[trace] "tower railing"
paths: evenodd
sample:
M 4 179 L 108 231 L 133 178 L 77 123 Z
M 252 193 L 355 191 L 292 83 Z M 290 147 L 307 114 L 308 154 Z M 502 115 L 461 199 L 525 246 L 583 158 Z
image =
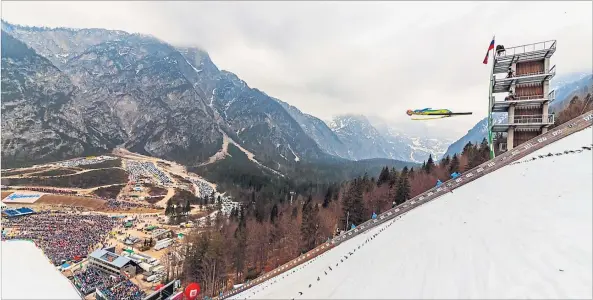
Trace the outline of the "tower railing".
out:
M 556 65 L 552 66 L 548 71 L 547 74 L 550 74 L 555 75 L 556 73 Z
M 510 121 L 509 119 L 497 120 L 493 123 L 497 125 L 508 124 L 512 125 L 513 124 L 554 124 L 554 114 L 549 114 L 545 116 L 541 114 L 535 115 L 515 115 Z
M 553 90 L 549 92 L 547 98 L 550 102 L 553 102 L 555 99 L 555 90 Z
M 496 58 L 503 58 L 509 56 L 513 56 L 526 53 L 537 51 L 547 50 L 551 49 L 555 49 L 556 45 L 556 40 L 550 40 L 548 41 L 528 44 L 507 48 L 505 48 L 505 51 L 500 53 Z
M 544 99 L 544 97 L 542 93 L 541 95 L 537 95 L 521 96 L 514 96 L 514 99 L 512 100 L 527 100 L 540 99 Z
M 552 114 L 547 115 L 547 118 L 540 114 L 541 115 L 518 115 L 514 116 L 512 122 L 508 124 L 544 124 L 544 123 L 548 124 L 553 124 L 554 122 L 554 115 Z
M 513 72 L 513 76 L 509 77 L 501 78 L 502 79 L 507 79 L 524 77 L 538 75 L 546 74 L 555 75 L 556 71 L 556 65 L 554 65 L 548 70 L 544 70 L 527 73 L 518 74 L 514 73 Z

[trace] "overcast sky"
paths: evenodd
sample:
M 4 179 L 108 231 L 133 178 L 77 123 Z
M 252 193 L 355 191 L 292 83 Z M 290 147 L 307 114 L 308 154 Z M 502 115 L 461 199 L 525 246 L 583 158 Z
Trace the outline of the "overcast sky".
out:
M 96 27 L 151 34 L 174 45 L 199 46 L 206 50 L 218 67 L 235 73 L 249 84 L 306 112 L 326 120 L 337 114 L 352 113 L 378 116 L 396 122 L 408 122 L 404 111 L 409 108 L 447 108 L 457 111 L 473 111 L 473 115 L 434 121 L 428 124 L 446 128 L 458 138 L 486 115 L 489 67 L 481 63 L 492 36 L 496 33 L 496 43 L 511 46 L 553 39 L 558 40 L 558 49 L 552 60 L 559 73 L 592 70 L 592 10 L 592 1 L 570 2 L 351 2 L 52 2 L 10 2 L 2 1 L 2 18 L 10 22 L 33 26 Z

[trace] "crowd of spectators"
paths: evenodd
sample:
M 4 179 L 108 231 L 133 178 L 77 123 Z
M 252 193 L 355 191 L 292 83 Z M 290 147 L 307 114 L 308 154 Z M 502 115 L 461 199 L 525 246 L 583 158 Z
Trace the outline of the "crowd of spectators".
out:
M 83 294 L 87 295 L 95 291 L 96 288 L 102 289 L 109 288 L 125 280 L 125 276 L 113 276 L 102 272 L 94 268 L 87 268 L 84 270 L 79 271 L 74 274 L 74 283 Z
M 48 193 L 66 195 L 75 195 L 79 192 L 76 191 L 60 189 L 53 188 L 35 187 L 25 187 L 11 186 L 7 186 L 6 189 L 22 190 L 35 191 L 44 193 Z
M 72 212 L 60 212 L 45 210 L 35 214 L 3 220 L 3 227 L 11 229 L 11 234 L 4 237 L 6 239 L 21 239 L 32 240 L 37 246 L 41 248 L 47 257 L 57 266 L 67 261 L 71 261 L 78 257 L 86 257 L 98 243 L 105 241 L 107 234 L 115 227 L 116 223 L 113 219 L 105 215 L 92 215 L 88 214 L 84 215 Z
M 129 210 L 133 208 L 141 208 L 160 209 L 161 207 L 156 206 L 153 204 L 151 204 L 139 202 L 123 201 L 114 199 L 107 199 L 106 204 L 107 209 L 110 210 Z
M 139 300 L 143 299 L 147 294 L 141 290 L 138 286 L 134 284 L 129 280 L 125 280 L 117 284 L 108 288 L 100 289 L 101 293 L 109 300 Z

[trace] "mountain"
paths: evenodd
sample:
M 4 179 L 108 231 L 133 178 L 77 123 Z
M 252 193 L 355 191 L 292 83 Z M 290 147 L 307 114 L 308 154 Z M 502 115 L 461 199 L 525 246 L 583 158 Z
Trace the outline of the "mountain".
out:
M 208 100 L 208 104 L 215 112 L 219 119 L 230 126 L 225 133 L 254 153 L 259 160 L 274 168 L 281 168 L 276 165 L 293 165 L 302 159 L 313 161 L 331 159 L 331 156 L 323 152 L 314 140 L 302 129 L 298 123 L 277 100 L 257 89 L 250 87 L 233 73 L 216 68 L 206 53 L 196 48 L 180 48 L 179 50 L 189 64 L 195 71 L 189 79 L 196 88 L 200 89 Z
M 443 135 L 439 135 L 435 130 L 430 130 L 422 126 L 419 128 L 411 128 L 407 125 L 405 130 L 399 126 L 390 124 L 375 117 L 372 122 L 373 125 L 391 145 L 391 148 L 394 153 L 400 153 L 407 158 L 403 160 L 420 163 L 427 160 L 430 154 L 434 158 L 438 158 L 445 152 L 447 147 L 454 140 Z
M 394 154 L 388 150 L 392 147 L 389 143 L 369 121 L 364 115 L 341 115 L 334 118 L 327 124 L 332 130 L 346 146 L 349 158 L 357 160 L 361 159 L 380 158 L 389 158 L 402 160 L 406 160 L 405 157 L 394 157 Z
M 303 130 L 314 140 L 325 153 L 348 159 L 356 159 L 349 155 L 347 147 L 340 139 L 336 133 L 323 121 L 311 115 L 303 113 L 297 108 L 278 99 L 275 99 L 298 123 Z
M 552 83 L 555 93 L 556 100 L 550 104 L 551 111 L 559 111 L 565 108 L 569 104 L 569 100 L 576 96 L 582 99 L 589 93 L 593 93 L 593 74 L 589 73 L 576 73 L 571 76 L 561 81 Z
M 275 169 L 289 168 L 302 159 L 313 161 L 332 159 L 330 155 L 323 152 L 279 103 L 259 90 L 251 88 L 234 74 L 217 68 L 205 52 L 195 48 L 177 48 L 150 36 L 99 29 L 81 29 L 24 27 L 3 22 L 2 27 L 12 36 L 26 44 L 37 57 L 45 59 L 45 63 L 61 75 L 72 92 L 68 101 L 78 116 L 77 128 L 88 130 L 95 137 L 103 139 L 103 143 L 88 144 L 88 151 L 104 151 L 118 144 L 136 152 L 178 161 L 191 166 L 216 161 L 213 157 L 225 149 L 225 140 L 237 144 L 253 159 Z M 27 130 L 36 123 L 14 120 L 23 106 L 14 107 L 17 112 L 8 114 L 3 103 L 2 117 L 5 123 L 23 122 L 21 132 Z M 18 68 L 25 69 L 27 80 L 34 82 L 47 75 L 36 71 L 37 66 L 24 60 Z M 30 156 L 24 153 L 4 156 L 8 144 L 3 143 L 3 165 L 19 164 L 10 157 L 20 155 L 26 159 Z M 3 80 L 3 93 L 15 93 L 20 88 Z M 15 73 L 14 64 L 2 65 L 2 72 L 10 75 Z M 3 128 L 3 133 L 10 136 L 16 133 L 8 126 Z M 84 152 L 81 147 L 71 147 L 80 150 L 65 156 L 77 155 Z M 20 96 L 19 104 L 35 100 Z M 25 86 L 25 93 L 34 92 Z
M 555 112 L 561 110 L 569 103 L 566 101 L 571 99 L 575 96 L 579 96 L 582 100 L 587 93 L 592 93 L 593 79 L 593 74 L 580 72 L 561 75 L 553 79 L 551 83 L 552 88 L 555 90 L 556 100 L 550 104 L 550 111 Z M 485 118 L 480 121 L 461 138 L 449 146 L 443 157 L 461 152 L 464 146 L 469 142 L 475 143 L 480 142 L 487 137 L 487 119 Z M 493 117 L 495 123 L 506 120 L 506 114 L 494 114 Z
M 372 123 L 367 117 L 360 115 L 341 115 L 333 118 L 328 124 L 347 148 L 347 158 L 357 160 L 373 158 L 385 158 L 418 163 L 426 160 L 431 155 L 438 158 L 445 150 L 447 144 L 451 142 L 448 138 L 438 138 L 427 136 L 423 137 L 406 134 L 403 130 L 380 120 L 375 117 Z
M 106 151 L 120 141 L 113 139 L 107 139 L 88 126 L 79 112 L 75 99 L 80 92 L 72 83 L 67 75 L 62 72 L 47 59 L 37 54 L 23 43 L 2 30 L 1 40 L 2 74 L 1 88 L 2 94 L 1 110 L 2 124 L 2 164 L 8 166 L 29 163 L 29 164 Z

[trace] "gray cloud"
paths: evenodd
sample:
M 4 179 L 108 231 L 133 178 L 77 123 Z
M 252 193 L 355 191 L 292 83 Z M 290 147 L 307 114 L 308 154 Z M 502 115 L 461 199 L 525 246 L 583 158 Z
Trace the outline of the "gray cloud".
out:
M 592 2 L 273 2 L 44 2 L 2 2 L 3 18 L 11 22 L 29 25 L 79 27 L 99 27 L 151 34 L 172 44 L 205 48 L 220 68 L 234 72 L 250 85 L 323 119 L 341 113 L 359 113 L 377 116 L 404 126 L 407 121 L 404 112 L 407 108 L 439 107 L 473 111 L 475 115 L 425 124 L 430 127 L 445 126 L 458 137 L 486 114 L 489 67 L 481 63 L 492 35 L 496 34 L 497 42 L 509 46 L 552 39 L 558 39 L 558 50 L 553 59 L 560 73 L 592 70 Z

